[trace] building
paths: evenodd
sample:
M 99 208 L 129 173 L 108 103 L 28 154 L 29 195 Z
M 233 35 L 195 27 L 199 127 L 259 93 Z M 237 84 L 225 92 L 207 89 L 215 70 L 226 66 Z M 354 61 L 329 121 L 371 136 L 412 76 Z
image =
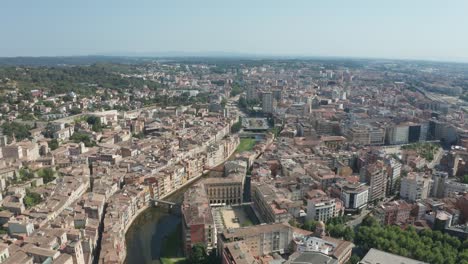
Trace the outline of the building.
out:
M 385 142 L 385 129 L 379 127 L 375 127 L 371 125 L 360 125 L 351 127 L 348 131 L 348 136 L 352 142 L 359 144 L 366 145 L 383 145 Z
M 270 92 L 263 92 L 262 95 L 262 112 L 265 113 L 269 114 L 273 113 L 273 94 Z
M 437 172 L 433 173 L 433 179 L 432 196 L 438 198 L 443 198 L 445 194 L 445 185 L 447 181 L 448 177 L 448 173 L 447 172 L 439 171 L 435 171 Z
M 204 244 L 209 251 L 216 245 L 216 229 L 207 195 L 203 184 L 196 184 L 186 191 L 184 195 L 184 201 L 181 208 L 183 221 L 182 226 L 184 242 L 184 249 L 187 256 L 190 255 L 192 247 L 196 244 Z
M 221 254 L 222 264 L 260 264 L 261 262 L 256 259 L 252 254 L 252 253 L 246 244 L 242 241 L 237 241 L 233 242 L 225 243 L 223 248 Z
M 10 255 L 8 247 L 8 244 L 2 243 L 0 243 L 0 263 L 1 263 L 8 259 Z
M 243 194 L 245 177 L 245 173 L 232 173 L 225 177 L 211 177 L 204 180 L 203 182 L 210 204 L 225 204 L 229 205 L 234 204 L 241 204 L 243 201 Z
M 278 223 L 269 224 L 259 225 L 228 230 L 218 235 L 218 252 L 223 252 L 223 260 L 226 256 L 225 252 L 226 244 L 235 241 L 242 241 L 250 251 L 253 256 L 255 257 L 267 255 L 273 253 L 277 253 L 282 254 L 289 253 L 291 249 L 290 245 L 293 238 L 293 228 L 287 224 Z
M 397 183 L 401 176 L 401 171 L 402 165 L 400 162 L 393 158 L 386 158 L 385 161 L 387 172 L 387 186 L 386 191 L 387 195 L 394 195 L 397 190 Z
M 348 129 L 348 136 L 349 138 L 352 142 L 357 144 L 368 145 L 370 141 L 370 137 L 368 129 L 366 126 L 354 126 Z
M 393 264 L 397 263 L 412 264 L 430 264 L 425 262 L 424 262 L 397 255 L 379 250 L 377 249 L 371 248 L 361 261 L 358 263 L 363 264 Z
M 408 143 L 409 130 L 409 126 L 407 125 L 396 125 L 398 126 L 388 127 L 386 131 L 386 137 L 387 143 L 391 145 L 398 144 L 404 144 Z
M 369 191 L 368 192 L 369 187 L 362 183 L 356 183 L 345 182 L 341 183 L 336 183 L 340 189 L 341 193 L 341 197 L 340 197 L 343 202 L 346 209 L 359 210 L 363 209 L 363 208 L 367 207 Z
M 412 211 L 412 206 L 405 201 L 401 200 L 397 200 L 399 201 L 394 201 L 383 204 L 374 209 L 374 213 L 375 217 L 383 224 L 388 225 L 401 224 L 405 223 L 409 220 L 411 209 Z
M 453 194 L 461 194 L 468 193 L 468 184 L 463 183 L 455 181 L 456 180 L 447 180 L 444 185 L 443 197 L 450 197 L 452 193 Z
M 337 260 L 322 253 L 316 252 L 297 252 L 293 254 L 292 254 L 286 262 L 283 263 L 288 264 L 313 264 L 317 263 L 326 264 L 339 264 L 338 260 Z
M 331 198 L 326 195 L 322 190 L 318 189 L 310 191 L 307 195 L 307 215 L 306 219 L 309 220 L 322 221 L 326 222 L 329 219 L 338 216 L 340 213 L 339 207 L 339 202 L 337 202 L 335 198 Z
M 401 179 L 400 194 L 401 198 L 412 202 L 417 201 L 421 199 L 427 199 L 430 195 L 432 189 L 433 181 L 429 176 L 421 173 L 411 172 L 406 176 Z
M 387 172 L 382 161 L 377 161 L 377 162 L 364 166 L 361 171 L 361 182 L 366 182 L 369 186 L 369 202 L 372 202 L 383 199 L 386 195 L 387 177 Z
M 277 202 L 275 200 L 279 198 L 276 192 L 276 188 L 267 184 L 253 183 L 252 186 L 252 198 L 253 204 L 256 209 L 260 213 L 263 220 L 268 223 L 276 223 L 287 222 L 291 217 L 287 210 L 279 207 Z
M 258 99 L 257 90 L 255 86 L 251 85 L 247 87 L 247 94 L 246 92 L 247 98 L 245 98 L 249 101 L 252 101 Z

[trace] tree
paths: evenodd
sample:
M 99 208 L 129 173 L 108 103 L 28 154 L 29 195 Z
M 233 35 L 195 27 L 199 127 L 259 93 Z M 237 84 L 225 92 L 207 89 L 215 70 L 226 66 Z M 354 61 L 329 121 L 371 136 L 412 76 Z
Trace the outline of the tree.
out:
M 21 168 L 19 171 L 20 180 L 22 181 L 26 181 L 30 180 L 34 178 L 34 173 L 32 172 L 27 168 Z
M 43 168 L 39 170 L 38 169 L 37 174 L 42 178 L 43 178 L 44 183 L 46 184 L 54 180 L 55 178 L 55 173 L 53 169 L 49 168 Z
M 353 254 L 348 261 L 347 264 L 358 264 L 361 259 L 360 257 L 354 254 Z
M 231 126 L 231 133 L 236 133 L 240 131 L 242 127 L 242 122 L 240 118 L 239 117 L 239 121 L 235 123 Z
M 249 106 L 248 105 L 247 101 L 244 96 L 241 96 L 238 101 L 238 104 L 239 108 L 244 109 L 245 109 Z
M 296 227 L 296 228 L 300 227 L 300 225 L 294 217 L 293 219 L 292 219 L 288 221 L 289 225 L 293 226 L 291 227 Z
M 93 141 L 88 134 L 83 133 L 79 132 L 75 132 L 70 138 L 73 142 L 78 143 L 82 142 L 84 143 L 86 147 L 91 147 L 96 145 L 96 142 Z
M 87 123 L 91 125 L 92 125 L 92 130 L 96 132 L 98 132 L 102 131 L 102 127 L 101 120 L 99 117 L 93 116 L 88 116 L 87 119 Z
M 372 217 L 366 217 L 361 225 L 356 232 L 354 242 L 358 247 L 360 252 L 364 252 L 372 248 L 377 248 L 377 249 L 422 261 L 437 264 L 448 264 L 463 263 L 464 255 L 462 244 L 457 238 L 440 232 L 427 229 L 417 233 L 415 228 L 409 226 L 405 231 L 397 226 L 383 226 L 374 221 Z
M 463 176 L 463 183 L 467 184 L 468 182 L 468 174 L 467 174 Z
M 238 83 L 234 83 L 232 86 L 230 96 L 233 97 L 237 96 L 238 94 L 242 93 L 243 89 L 242 88 Z
M 316 228 L 319 223 L 318 221 L 312 220 L 308 220 L 310 221 L 306 221 L 303 226 L 303 229 L 314 232 Z
M 69 112 L 70 114 L 71 115 L 76 115 L 82 113 L 82 110 L 80 108 L 74 107 L 72 109 L 71 108 Z
M 53 139 L 48 143 L 50 144 L 48 144 L 51 150 L 54 150 L 58 148 L 59 147 L 59 143 L 58 143 L 57 139 Z
M 39 194 L 32 192 L 31 193 L 28 189 L 26 192 L 26 196 L 24 197 L 23 202 L 26 208 L 30 208 L 42 202 L 42 198 Z
M 225 107 L 227 103 L 227 99 L 226 98 L 222 98 L 221 103 L 220 103 L 223 109 L 224 107 L 225 109 Z
M 192 251 L 190 255 L 190 263 L 197 264 L 205 264 L 207 259 L 206 248 L 203 244 L 196 244 L 192 247 Z
M 32 128 L 28 125 L 24 125 L 20 123 L 14 122 L 7 122 L 1 125 L 1 127 L 3 131 L 3 134 L 9 137 L 9 141 L 11 142 L 14 135 L 17 140 L 20 141 L 27 138 L 31 135 L 29 131 Z
M 362 222 L 363 227 L 364 226 L 368 226 L 369 227 L 378 225 L 378 224 L 377 220 L 373 217 L 369 215 L 365 216 Z

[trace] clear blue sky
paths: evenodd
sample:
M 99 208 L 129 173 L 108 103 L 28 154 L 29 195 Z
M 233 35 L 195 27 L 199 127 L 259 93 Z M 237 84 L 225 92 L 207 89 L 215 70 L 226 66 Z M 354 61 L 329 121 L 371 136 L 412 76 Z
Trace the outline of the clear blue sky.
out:
M 232 52 L 267 55 L 347 56 L 356 57 L 411 58 L 468 61 L 468 0 L 305 0 L 301 1 L 289 0 L 212 0 L 163 1 L 155 0 L 2 0 L 0 6 L 0 56 L 55 56 L 121 53 L 148 53 L 173 51 L 196 52 Z

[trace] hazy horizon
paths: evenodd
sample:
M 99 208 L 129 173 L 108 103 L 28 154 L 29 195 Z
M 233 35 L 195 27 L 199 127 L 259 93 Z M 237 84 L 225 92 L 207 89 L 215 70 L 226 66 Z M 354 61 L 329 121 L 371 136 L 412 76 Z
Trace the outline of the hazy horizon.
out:
M 324 2 L 302 1 L 240 1 L 221 3 L 217 1 L 160 1 L 140 0 L 131 2 L 114 0 L 67 2 L 56 0 L 47 0 L 39 2 L 16 1 L 3 3 L 0 20 L 4 27 L 0 28 L 4 41 L 0 42 L 0 57 L 48 57 L 108 55 L 121 56 L 141 56 L 145 54 L 162 54 L 166 53 L 183 54 L 229 54 L 258 57 L 333 57 L 340 58 L 393 59 L 468 62 L 468 37 L 466 33 L 468 1 L 454 0 L 449 3 L 434 0 L 394 1 L 374 1 L 370 0 L 346 1 L 333 0 Z

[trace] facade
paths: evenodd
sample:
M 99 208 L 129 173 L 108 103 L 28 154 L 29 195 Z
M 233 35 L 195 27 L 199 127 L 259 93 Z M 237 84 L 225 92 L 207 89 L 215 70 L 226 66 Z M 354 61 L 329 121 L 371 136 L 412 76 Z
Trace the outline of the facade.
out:
M 256 184 L 252 184 L 252 200 L 256 208 L 265 222 L 270 223 L 276 223 L 287 222 L 291 216 L 286 209 L 280 208 L 275 200 L 278 198 L 274 187 L 264 184 L 254 183 Z
M 387 195 L 393 195 L 397 191 L 397 187 L 396 184 L 398 180 L 401 176 L 401 172 L 402 164 L 394 158 L 390 158 L 385 160 L 387 172 L 387 186 L 386 191 Z
M 396 263 L 415 264 L 430 264 L 425 262 L 424 262 L 397 255 L 379 250 L 372 248 L 369 251 L 359 263 L 362 264 L 392 264 Z
M 367 206 L 368 200 L 369 188 L 365 184 L 359 183 L 354 183 L 356 184 L 345 182 L 347 183 L 339 184 L 341 191 L 341 197 L 340 197 L 343 202 L 346 209 L 352 209 L 359 210 L 364 208 Z
M 373 202 L 384 198 L 386 194 L 387 178 L 387 172 L 382 161 L 378 161 L 368 165 L 363 168 L 361 172 L 361 181 L 368 183 L 369 187 L 369 202 Z
M 241 204 L 243 201 L 243 192 L 244 188 L 245 174 L 239 173 L 234 173 L 226 177 L 222 177 L 208 178 L 203 181 L 208 197 L 210 204 L 225 204 L 229 205 L 236 204 Z
M 187 256 L 190 255 L 192 247 L 197 244 L 204 244 L 209 251 L 216 246 L 216 229 L 208 199 L 204 186 L 201 184 L 196 184 L 186 191 L 184 195 L 184 201 L 181 208 L 183 217 L 182 230 L 184 241 L 184 249 Z
M 326 195 L 322 190 L 313 190 L 308 193 L 307 206 L 307 215 L 306 220 L 324 221 L 325 222 L 329 219 L 338 216 L 339 212 L 337 209 L 337 202 L 335 198 L 331 198 Z
M 404 144 L 408 143 L 409 130 L 409 126 L 407 125 L 396 125 L 398 126 L 389 127 L 387 128 L 386 135 L 387 143 L 391 145 L 398 144 Z
M 435 171 L 437 172 L 433 173 L 433 179 L 432 196 L 438 198 L 443 198 L 445 194 L 445 185 L 447 181 L 448 177 L 448 173 L 447 172 L 439 171 Z
M 265 113 L 273 113 L 273 94 L 270 92 L 263 92 L 262 95 L 262 111 Z
M 463 183 L 452 180 L 447 180 L 444 185 L 444 197 L 450 197 L 452 193 L 453 194 L 457 194 L 462 193 L 460 194 L 467 193 L 468 191 L 468 184 Z
M 412 206 L 406 202 L 402 200 L 395 201 L 389 202 L 379 206 L 374 210 L 374 214 L 381 224 L 390 225 L 406 223 L 409 219 L 411 210 L 412 210 Z
M 419 173 L 414 172 L 410 172 L 407 176 L 401 179 L 400 196 L 401 198 L 412 202 L 417 201 L 421 199 L 427 199 L 430 195 L 432 189 L 433 181 L 431 178 L 426 175 Z
M 287 224 L 279 223 L 274 223 L 272 224 L 268 224 L 232 229 L 219 234 L 218 239 L 218 252 L 222 252 L 226 244 L 235 241 L 242 241 L 250 251 L 253 256 L 262 256 L 273 253 L 278 253 L 280 254 L 289 253 L 291 249 L 290 244 L 293 238 L 293 228 Z
M 355 126 L 351 127 L 348 131 L 348 136 L 352 142 L 359 144 L 366 145 L 383 145 L 385 142 L 385 136 L 386 132 L 384 128 L 376 127 L 369 125 L 361 125 L 359 126 Z

